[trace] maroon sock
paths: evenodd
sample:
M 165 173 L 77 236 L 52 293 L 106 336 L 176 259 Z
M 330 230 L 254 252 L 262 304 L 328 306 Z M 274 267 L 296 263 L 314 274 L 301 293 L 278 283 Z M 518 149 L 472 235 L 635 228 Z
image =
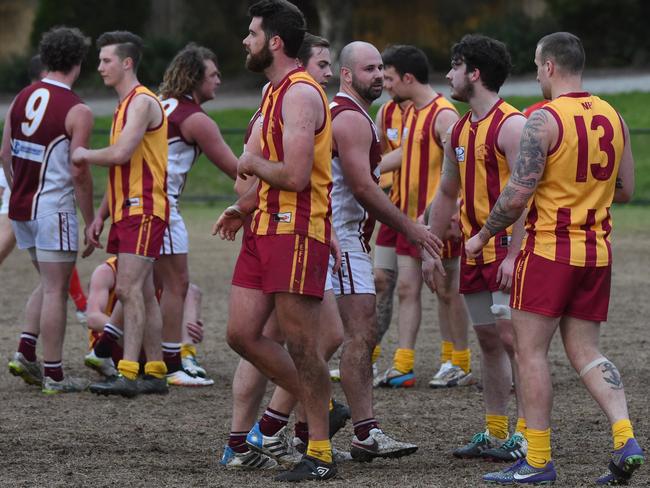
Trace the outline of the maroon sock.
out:
M 62 367 L 62 362 L 60 361 L 52 362 L 44 361 L 43 365 L 44 371 L 44 377 L 46 376 L 50 378 L 55 381 L 62 381 L 64 377 Z
M 234 452 L 241 453 L 246 453 L 249 449 L 246 443 L 247 432 L 230 432 L 229 436 L 228 445 Z
M 305 422 L 296 422 L 294 427 L 295 429 L 295 436 L 299 438 L 307 447 L 309 439 L 308 424 Z
M 123 332 L 118 328 L 109 323 L 105 324 L 105 325 L 102 333 L 95 344 L 94 349 L 96 356 L 103 358 L 111 357 L 112 353 L 114 347 L 122 336 Z
M 21 333 L 21 334 L 17 351 L 23 355 L 27 361 L 33 362 L 36 361 L 36 345 L 38 337 L 39 336 L 26 332 Z
M 356 437 L 361 441 L 367 439 L 369 435 L 369 431 L 375 428 L 379 428 L 378 421 L 374 418 L 371 418 L 354 423 L 354 432 Z
M 182 363 L 180 351 L 181 349 L 181 343 L 169 343 L 163 342 L 162 345 L 163 359 L 166 365 L 167 369 L 167 374 L 173 373 L 182 369 Z
M 264 436 L 274 436 L 281 429 L 287 425 L 289 418 L 288 414 L 281 413 L 269 408 L 267 408 L 264 414 L 259 422 L 260 430 Z

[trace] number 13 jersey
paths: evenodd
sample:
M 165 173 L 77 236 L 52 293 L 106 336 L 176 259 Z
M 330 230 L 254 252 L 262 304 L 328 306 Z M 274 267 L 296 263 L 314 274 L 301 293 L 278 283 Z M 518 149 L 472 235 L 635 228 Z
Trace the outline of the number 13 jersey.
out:
M 71 135 L 67 133 L 65 126 L 66 117 L 70 109 L 83 101 L 68 87 L 62 83 L 46 78 L 23 89 L 15 98 L 10 114 L 13 185 L 10 202 L 9 217 L 14 220 L 22 221 L 31 220 L 56 213 L 75 213 L 74 190 L 70 168 L 69 153 Z
M 609 240 L 611 229 L 610 207 L 614 196 L 616 180 L 625 142 L 622 120 L 617 112 L 606 102 L 588 93 L 571 93 L 560 96 L 542 108 L 548 116 L 554 118 L 559 128 L 557 143 L 548 152 L 546 166 L 530 206 L 526 224 L 527 234 L 523 248 L 547 259 L 566 264 L 583 267 L 606 266 L 611 263 L 611 250 Z

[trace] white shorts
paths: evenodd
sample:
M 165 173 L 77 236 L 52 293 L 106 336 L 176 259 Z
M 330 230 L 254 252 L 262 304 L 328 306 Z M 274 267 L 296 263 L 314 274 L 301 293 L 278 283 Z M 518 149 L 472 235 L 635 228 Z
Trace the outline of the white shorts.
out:
M 165 255 L 188 254 L 189 250 L 189 242 L 188 233 L 182 217 L 176 207 L 170 205 L 170 213 L 169 224 L 165 230 L 160 254 Z
M 9 203 L 11 192 L 8 186 L 5 176 L 4 171 L 0 165 L 0 187 L 3 191 L 2 196 L 2 200 L 0 206 L 0 214 L 8 214 L 9 208 Z
M 337 274 L 331 273 L 334 265 L 334 258 L 330 256 L 330 272 L 333 276 L 332 281 L 334 291 L 336 296 L 341 296 L 353 294 L 376 294 L 375 288 L 372 257 L 367 253 L 360 250 L 355 252 L 343 252 L 341 266 Z
M 475 293 L 463 294 L 473 326 L 482 325 L 495 324 L 497 320 L 511 320 L 510 298 L 510 294 L 499 290 L 494 292 L 484 291 Z
M 25 249 L 36 248 L 37 250 L 54 251 L 77 252 L 78 248 L 78 228 L 77 215 L 73 213 L 55 213 L 34 220 L 24 221 L 20 221 L 12 220 L 12 225 L 19 249 Z
M 328 271 L 326 278 L 324 291 L 328 291 L 333 290 L 333 283 L 332 276 L 331 272 Z

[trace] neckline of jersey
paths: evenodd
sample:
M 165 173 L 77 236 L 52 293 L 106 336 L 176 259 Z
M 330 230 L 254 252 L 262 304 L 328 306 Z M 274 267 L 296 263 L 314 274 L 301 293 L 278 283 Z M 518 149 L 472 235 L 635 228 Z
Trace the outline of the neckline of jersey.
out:
M 71 91 L 71 87 L 62 82 L 45 77 L 41 81 L 41 82 L 49 84 L 63 88 Z
M 505 101 L 501 98 L 499 98 L 488 112 L 480 119 L 476 121 L 472 121 L 471 118 L 471 114 L 470 117 L 470 122 L 473 128 L 477 126 L 484 121 L 493 114 L 493 112 Z

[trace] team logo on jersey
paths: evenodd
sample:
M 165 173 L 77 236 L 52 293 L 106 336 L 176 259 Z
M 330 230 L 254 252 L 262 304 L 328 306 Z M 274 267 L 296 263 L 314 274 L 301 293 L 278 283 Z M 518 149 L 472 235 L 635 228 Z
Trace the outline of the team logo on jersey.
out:
M 276 213 L 272 214 L 272 218 L 274 222 L 283 223 L 291 223 L 292 219 L 292 213 L 290 212 L 283 212 L 279 213 Z
M 465 161 L 465 148 L 462 146 L 460 146 L 455 148 L 455 152 L 457 161 L 458 162 L 460 163 Z
M 386 128 L 386 133 L 388 140 L 393 141 L 397 141 L 399 137 L 399 130 L 396 128 Z
M 139 207 L 140 205 L 140 198 L 136 197 L 132 198 L 130 198 L 125 201 L 125 207 Z
M 11 150 L 12 156 L 22 159 L 29 160 L 38 163 L 43 163 L 46 149 L 46 147 L 42 145 L 26 141 L 22 141 L 14 138 L 11 142 Z
M 402 133 L 402 138 L 405 139 L 406 139 L 409 133 L 409 129 L 408 127 L 404 127 Z

